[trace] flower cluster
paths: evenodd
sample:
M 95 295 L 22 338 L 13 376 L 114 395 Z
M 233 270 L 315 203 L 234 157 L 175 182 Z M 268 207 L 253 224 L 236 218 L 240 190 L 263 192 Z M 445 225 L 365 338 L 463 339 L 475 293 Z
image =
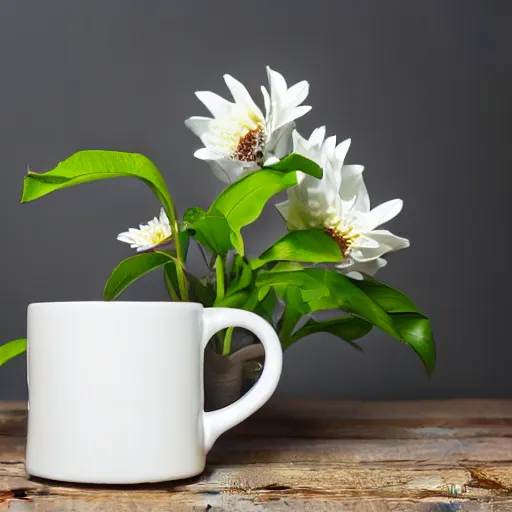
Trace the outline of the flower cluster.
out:
M 288 191 L 288 200 L 276 205 L 290 231 L 319 229 L 331 236 L 339 245 L 344 259 L 338 263 L 327 264 L 352 277 L 361 278 L 360 272 L 372 275 L 386 264 L 385 253 L 409 247 L 409 241 L 379 227 L 397 215 L 402 209 L 402 200 L 394 199 L 371 209 L 369 196 L 363 178 L 363 165 L 345 165 L 345 159 L 350 146 L 350 138 L 336 145 L 336 136 L 326 137 L 326 127 L 316 128 L 308 139 L 301 136 L 295 128 L 295 120 L 307 113 L 312 107 L 302 105 L 309 92 L 309 82 L 303 81 L 289 87 L 281 74 L 267 67 L 270 92 L 261 86 L 265 110 L 264 114 L 251 97 L 245 86 L 229 75 L 223 76 L 233 98 L 231 102 L 212 92 L 202 91 L 195 93 L 214 117 L 193 116 L 184 122 L 199 138 L 204 146 L 195 152 L 195 157 L 207 161 L 216 177 L 226 183 L 232 183 L 245 174 L 276 162 L 293 152 L 312 160 L 324 170 L 321 179 L 299 172 L 299 183 Z M 169 223 L 162 209 L 160 216 L 138 230 L 133 229 L 119 235 L 118 239 L 141 251 L 155 247 L 170 237 Z
M 84 183 L 119 177 L 134 177 L 149 187 L 162 207 L 159 215 L 148 222 L 118 235 L 118 239 L 139 252 L 121 261 L 112 271 L 104 287 L 103 297 L 105 301 L 115 300 L 128 286 L 151 271 L 160 269 L 171 301 L 195 302 L 207 307 L 237 308 L 257 314 L 273 325 L 284 349 L 314 333 L 329 333 L 353 345 L 375 327 L 414 349 L 429 373 L 434 369 L 436 354 L 430 321 L 405 294 L 371 277 L 386 264 L 385 254 L 409 246 L 409 241 L 379 227 L 401 212 L 402 200 L 394 199 L 372 208 L 363 178 L 364 167 L 345 163 L 351 140 L 338 143 L 335 136 L 327 136 L 325 127 L 319 127 L 307 138 L 300 135 L 294 123 L 311 109 L 303 104 L 309 94 L 309 84 L 304 80 L 289 87 L 281 74 L 267 68 L 269 87 L 262 87 L 264 109 L 260 109 L 244 86 L 228 74 L 223 77 L 233 99 L 229 101 L 211 92 L 196 92 L 197 96 L 211 113 L 211 117 L 190 117 L 185 123 L 201 140 L 203 147 L 194 152 L 196 157 L 207 162 L 215 175 L 226 185 L 206 210 L 197 206 L 189 207 L 180 218 L 164 178 L 154 163 L 144 155 L 129 152 L 96 150 L 79 151 L 42 174 L 29 171 L 24 180 L 22 202 L 33 201 L 56 191 Z M 276 195 L 286 191 L 288 200 L 276 205 L 288 230 L 255 258 L 248 257 L 242 230 L 260 218 L 263 209 Z M 227 356 L 242 348 L 231 327 L 213 338 L 214 351 Z M 25 351 L 25 339 L 18 339 L 0 346 L 0 364 Z M 186 262 L 191 241 L 203 255 L 204 267 L 200 275 L 194 275 Z M 324 311 L 330 311 L 330 319 L 322 320 Z

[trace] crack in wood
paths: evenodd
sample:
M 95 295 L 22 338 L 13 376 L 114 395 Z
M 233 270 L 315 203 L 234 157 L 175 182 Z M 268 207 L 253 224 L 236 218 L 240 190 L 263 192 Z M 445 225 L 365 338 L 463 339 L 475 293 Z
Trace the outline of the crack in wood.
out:
M 470 478 L 468 485 L 472 487 L 477 488 L 493 490 L 501 492 L 512 492 L 512 488 L 504 484 L 496 477 L 492 478 L 486 472 L 484 468 L 467 468 Z

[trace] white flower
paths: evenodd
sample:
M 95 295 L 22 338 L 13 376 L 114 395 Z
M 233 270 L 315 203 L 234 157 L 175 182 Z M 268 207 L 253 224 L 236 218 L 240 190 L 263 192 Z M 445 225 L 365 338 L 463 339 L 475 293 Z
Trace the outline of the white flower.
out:
M 147 225 L 140 225 L 139 229 L 131 228 L 126 232 L 120 233 L 117 238 L 120 241 L 130 244 L 131 248 L 136 248 L 138 252 L 144 251 L 169 241 L 171 237 L 171 229 L 169 220 L 163 208 L 161 208 L 159 218 L 156 217 L 149 221 Z
M 360 271 L 373 276 L 378 269 L 386 265 L 386 260 L 382 256 L 389 252 L 408 247 L 409 240 L 399 237 L 386 230 L 376 228 L 395 217 L 402 209 L 403 202 L 399 199 L 391 200 L 370 210 L 370 200 L 362 177 L 363 167 L 359 165 L 344 165 L 344 160 L 350 145 L 350 138 L 336 146 L 336 137 L 325 138 L 325 127 L 314 130 L 309 140 L 304 139 L 295 130 L 293 134 L 294 151 L 313 160 L 324 169 L 322 180 L 300 173 L 298 185 L 288 190 L 288 200 L 276 206 L 287 223 L 288 230 L 322 229 L 339 244 L 345 259 L 334 266 L 344 273 L 348 273 L 351 277 L 362 278 Z
M 201 100 L 214 117 L 191 117 L 184 122 L 201 140 L 205 147 L 196 151 L 195 156 L 209 163 L 215 175 L 224 182 L 230 183 L 236 180 L 245 172 L 258 169 L 263 165 L 274 163 L 291 152 L 291 134 L 295 125 L 294 120 L 308 112 L 312 107 L 300 105 L 308 95 L 309 85 L 307 81 L 302 81 L 288 88 L 283 76 L 267 67 L 267 71 L 270 88 L 270 93 L 263 87 L 261 88 L 265 106 L 265 116 L 254 102 L 244 85 L 229 75 L 224 75 L 224 79 L 234 99 L 234 103 L 229 102 L 213 92 L 205 91 L 196 92 L 197 97 Z

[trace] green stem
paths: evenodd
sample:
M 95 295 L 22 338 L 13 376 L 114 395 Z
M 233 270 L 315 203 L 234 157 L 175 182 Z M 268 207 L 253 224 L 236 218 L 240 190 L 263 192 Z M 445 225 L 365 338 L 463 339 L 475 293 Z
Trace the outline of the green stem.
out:
M 234 329 L 233 327 L 229 327 L 226 331 L 223 344 L 222 355 L 229 355 L 231 351 L 231 347 L 232 337 Z
M 161 199 L 162 204 L 164 205 L 164 209 L 168 217 L 170 225 L 172 237 L 173 238 L 176 250 L 176 259 L 180 262 L 176 266 L 176 271 L 180 295 L 182 301 L 189 301 L 188 288 L 185 273 L 186 268 L 183 256 L 183 251 L 180 237 L 179 236 L 180 231 L 178 221 L 177 211 L 170 193 L 164 182 L 165 191 L 166 193 Z
M 188 289 L 185 274 L 185 263 L 183 257 L 183 252 L 181 242 L 179 235 L 179 226 L 176 217 L 176 213 L 173 206 L 173 219 L 170 223 L 172 235 L 174 239 L 176 250 L 176 257 L 179 263 L 176 267 L 176 270 L 181 300 L 185 302 L 189 300 Z
M 219 255 L 217 255 L 216 260 L 215 268 L 216 272 L 216 280 L 217 296 L 216 301 L 219 301 L 223 299 L 225 295 L 225 282 L 224 267 L 224 263 L 223 258 Z

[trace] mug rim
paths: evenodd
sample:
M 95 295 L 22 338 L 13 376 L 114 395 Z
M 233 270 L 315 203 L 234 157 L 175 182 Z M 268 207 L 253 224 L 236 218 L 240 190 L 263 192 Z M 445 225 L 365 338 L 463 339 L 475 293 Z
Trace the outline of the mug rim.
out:
M 131 305 L 138 306 L 148 307 L 163 306 L 167 306 L 183 308 L 197 307 L 204 308 L 203 304 L 191 301 L 183 302 L 161 301 L 98 301 L 48 301 L 29 303 L 28 308 L 38 307 L 45 306 L 43 307 L 60 306 L 74 306 L 76 307 L 93 305 L 111 307 Z

